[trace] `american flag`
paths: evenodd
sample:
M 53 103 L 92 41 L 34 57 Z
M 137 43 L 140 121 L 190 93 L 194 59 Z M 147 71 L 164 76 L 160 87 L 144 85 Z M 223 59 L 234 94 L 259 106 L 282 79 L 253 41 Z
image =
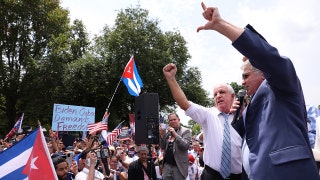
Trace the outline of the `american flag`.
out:
M 11 130 L 6 136 L 4 140 L 5 140 L 9 139 L 13 137 L 15 133 L 15 131 L 19 131 L 18 132 L 22 130 L 21 127 L 24 116 L 24 113 L 23 113 L 16 122 L 14 126 Z
M 89 131 L 89 134 L 91 134 L 95 132 L 104 130 L 108 130 L 108 124 L 101 121 L 100 122 L 91 124 L 87 124 L 89 125 L 87 126 Z
M 107 109 L 102 119 L 102 122 L 107 124 L 108 122 L 108 118 L 110 114 L 108 113 L 108 109 Z M 101 136 L 106 140 L 107 136 L 107 130 L 102 130 L 101 132 Z
M 121 121 L 123 122 L 120 122 L 114 130 L 108 134 L 107 139 L 107 143 L 110 145 L 112 145 L 115 139 L 117 138 L 121 131 L 122 125 L 122 123 L 125 121 Z

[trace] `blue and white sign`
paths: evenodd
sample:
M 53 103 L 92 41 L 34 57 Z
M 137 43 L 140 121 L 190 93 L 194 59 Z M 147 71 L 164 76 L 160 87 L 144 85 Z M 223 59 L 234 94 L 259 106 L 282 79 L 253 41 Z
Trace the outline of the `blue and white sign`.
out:
M 91 107 L 78 106 L 59 104 L 54 104 L 53 110 L 52 125 L 52 130 L 55 131 L 87 131 L 87 125 L 95 122 L 95 108 Z

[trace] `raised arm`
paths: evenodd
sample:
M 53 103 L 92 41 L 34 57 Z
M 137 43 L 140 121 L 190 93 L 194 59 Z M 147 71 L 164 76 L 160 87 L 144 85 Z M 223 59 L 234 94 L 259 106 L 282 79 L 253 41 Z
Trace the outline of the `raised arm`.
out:
M 220 33 L 229 39 L 233 42 L 244 32 L 244 29 L 236 26 L 228 22 L 221 18 L 219 11 L 217 7 L 206 7 L 206 6 L 202 1 L 201 5 L 203 10 L 202 16 L 207 20 L 207 23 L 205 25 L 197 27 L 197 32 L 199 32 L 201 30 L 214 30 Z
M 174 99 L 177 103 L 181 109 L 186 110 L 190 107 L 190 104 L 187 98 L 179 85 L 176 80 L 175 77 L 177 70 L 176 64 L 170 63 L 163 68 L 163 73 L 166 79 L 172 95 Z

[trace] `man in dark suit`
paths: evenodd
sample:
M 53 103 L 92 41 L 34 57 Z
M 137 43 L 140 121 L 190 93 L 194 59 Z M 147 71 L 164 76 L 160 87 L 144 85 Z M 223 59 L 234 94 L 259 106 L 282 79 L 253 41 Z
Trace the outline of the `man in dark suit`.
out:
M 169 127 L 166 133 L 164 129 L 160 128 L 159 132 L 160 136 L 160 146 L 164 151 L 164 163 L 163 172 L 162 176 L 164 180 L 185 180 L 188 175 L 188 168 L 189 162 L 188 155 L 188 151 L 191 140 L 191 135 L 190 130 L 186 128 L 181 126 L 179 116 L 175 113 L 173 113 L 168 116 L 169 122 Z
M 248 175 L 249 179 L 271 179 L 275 180 L 290 179 L 319 179 L 315 161 L 313 157 L 309 142 L 307 131 L 307 118 L 304 98 L 300 82 L 293 65 L 290 59 L 280 55 L 277 49 L 272 46 L 258 33 L 249 25 L 245 29 L 237 27 L 222 19 L 217 8 L 213 7 L 207 8 L 202 2 L 203 14 L 204 18 L 209 21 L 203 26 L 200 26 L 196 31 L 205 30 L 214 30 L 225 36 L 232 41 L 232 45 L 244 56 L 243 75 L 243 80 L 242 84 L 246 87 L 248 96 L 251 96 L 251 101 L 242 114 L 242 122 L 237 122 L 242 125 L 244 142 L 243 147 L 243 164 L 245 171 Z

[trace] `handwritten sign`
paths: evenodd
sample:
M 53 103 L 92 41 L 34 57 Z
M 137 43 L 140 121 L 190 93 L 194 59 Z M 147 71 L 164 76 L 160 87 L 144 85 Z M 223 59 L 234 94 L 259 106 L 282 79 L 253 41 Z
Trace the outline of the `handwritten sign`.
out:
M 87 126 L 87 125 L 95 122 L 95 108 L 91 107 L 78 106 L 59 104 L 54 104 L 53 110 L 52 125 L 52 130 L 55 131 L 88 131 Z

